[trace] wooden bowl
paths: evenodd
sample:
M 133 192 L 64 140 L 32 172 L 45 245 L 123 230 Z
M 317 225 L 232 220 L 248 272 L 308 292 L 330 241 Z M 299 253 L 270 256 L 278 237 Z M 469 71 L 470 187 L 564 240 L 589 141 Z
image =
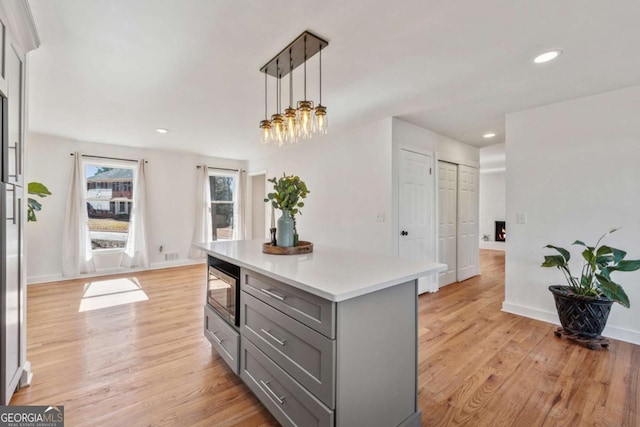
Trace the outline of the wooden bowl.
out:
M 313 252 L 313 243 L 306 241 L 298 241 L 297 246 L 292 247 L 288 247 L 272 246 L 270 242 L 263 243 L 263 252 L 268 254 L 281 255 L 292 255 L 307 254 Z

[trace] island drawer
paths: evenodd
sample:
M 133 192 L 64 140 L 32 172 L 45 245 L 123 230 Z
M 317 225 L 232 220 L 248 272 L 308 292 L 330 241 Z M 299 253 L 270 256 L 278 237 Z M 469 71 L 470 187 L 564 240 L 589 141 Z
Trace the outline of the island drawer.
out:
M 266 356 L 254 345 L 244 337 L 242 337 L 241 346 L 242 363 L 240 376 L 248 386 L 283 426 L 299 426 L 304 427 L 311 426 L 334 426 L 334 412 L 326 407 Z
M 234 373 L 239 374 L 239 363 L 238 359 L 239 351 L 239 333 L 233 328 L 212 309 L 207 305 L 204 306 L 204 335 L 211 343 L 221 357 L 230 367 Z
M 252 271 L 242 269 L 242 289 L 257 298 L 274 307 L 313 329 L 330 338 L 335 339 L 335 303 Z
M 335 408 L 335 368 L 336 342 L 317 332 L 257 299 L 245 292 L 242 297 L 241 333 L 268 356 L 278 365 L 330 408 Z

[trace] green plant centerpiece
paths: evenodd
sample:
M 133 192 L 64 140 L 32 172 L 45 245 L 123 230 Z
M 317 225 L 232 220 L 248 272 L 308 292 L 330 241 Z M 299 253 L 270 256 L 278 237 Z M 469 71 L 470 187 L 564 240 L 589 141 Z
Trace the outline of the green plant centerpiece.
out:
M 284 174 L 279 178 L 274 177 L 267 180 L 273 184 L 274 191 L 267 194 L 267 198 L 263 199 L 266 203 L 271 202 L 273 208 L 282 210 L 282 215 L 278 220 L 276 239 L 278 246 L 287 247 L 291 247 L 296 245 L 298 236 L 295 218 L 297 214 L 302 214 L 301 209 L 304 205 L 303 199 L 305 199 L 310 192 L 305 183 L 297 176 Z
M 36 212 L 42 210 L 42 205 L 36 199 L 29 197 L 27 203 L 27 222 L 37 222 Z M 28 194 L 36 196 L 43 198 L 51 194 L 47 187 L 43 184 L 38 182 L 28 182 Z
M 618 272 L 628 272 L 640 270 L 640 260 L 626 260 L 626 251 L 601 244 L 604 238 L 620 228 L 615 228 L 602 235 L 594 246 L 590 246 L 579 240 L 574 241 L 573 245 L 582 247 L 583 264 L 580 277 L 573 276 L 569 267 L 570 253 L 567 249 L 548 244 L 545 248 L 556 250 L 560 255 L 546 255 L 541 267 L 556 267 L 563 273 L 567 282 L 567 286 L 549 286 L 549 290 L 553 293 L 561 324 L 568 333 L 587 338 L 598 338 L 603 331 L 613 302 L 617 302 L 625 307 L 630 308 L 630 300 L 621 285 L 614 281 L 611 273 Z

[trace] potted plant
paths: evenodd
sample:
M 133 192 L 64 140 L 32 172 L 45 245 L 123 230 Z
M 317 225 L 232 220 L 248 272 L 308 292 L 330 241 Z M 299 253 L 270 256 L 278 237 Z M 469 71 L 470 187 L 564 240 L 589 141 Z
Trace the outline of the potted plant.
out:
M 625 260 L 626 255 L 625 251 L 600 244 L 605 237 L 619 229 L 615 228 L 600 237 L 594 246 L 589 246 L 578 239 L 572 244 L 583 247 L 582 256 L 584 260 L 580 277 L 573 276 L 569 267 L 570 255 L 569 251 L 563 248 L 551 245 L 544 246 L 557 251 L 560 255 L 546 255 L 541 267 L 555 267 L 562 271 L 567 281 L 567 286 L 555 285 L 548 288 L 553 294 L 561 324 L 565 331 L 576 336 L 591 339 L 598 339 L 604 328 L 613 302 L 617 302 L 625 307 L 630 308 L 629 299 L 622 287 L 612 279 L 612 273 L 617 271 L 626 272 L 640 270 L 640 260 Z
M 36 196 L 43 198 L 51 194 L 47 187 L 43 184 L 38 182 L 28 182 L 28 194 Z M 41 210 L 42 206 L 38 201 L 33 198 L 29 197 L 27 204 L 27 221 L 32 222 L 37 221 L 36 212 Z
M 273 208 L 282 209 L 282 216 L 278 219 L 276 240 L 278 246 L 289 247 L 295 246 L 297 242 L 297 231 L 295 227 L 295 215 L 301 212 L 301 208 L 305 206 L 303 200 L 310 193 L 305 183 L 297 176 L 292 175 L 288 176 L 283 173 L 283 177 L 276 179 L 276 177 L 267 180 L 274 184 L 274 192 L 268 193 L 265 202 L 271 202 Z

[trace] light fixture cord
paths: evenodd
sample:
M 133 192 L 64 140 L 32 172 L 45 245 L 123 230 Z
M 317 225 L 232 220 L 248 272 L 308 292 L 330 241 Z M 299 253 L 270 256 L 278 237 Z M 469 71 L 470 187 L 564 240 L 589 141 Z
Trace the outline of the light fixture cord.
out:
M 307 92 L 306 94 L 307 83 L 306 79 L 307 75 L 307 49 L 306 45 L 307 37 L 305 34 L 304 39 L 304 99 L 306 102 L 307 98 Z
M 319 75 L 320 79 L 319 84 L 319 92 L 320 90 L 319 97 L 319 105 L 322 105 L 322 52 L 322 44 L 320 44 L 319 53 Z
M 290 59 L 289 64 L 290 68 L 289 73 L 290 77 L 289 82 L 289 107 L 291 110 L 292 106 L 292 98 L 293 100 L 292 93 L 292 77 L 293 73 L 292 56 L 292 52 L 290 48 L 289 51 L 289 55 Z
M 277 84 L 277 95 L 276 93 L 277 101 L 277 106 L 276 104 L 277 109 L 277 113 L 280 113 L 280 95 L 281 97 L 280 79 L 279 60 L 276 61 L 277 68 L 276 72 Z
M 267 99 L 268 99 L 267 92 L 267 68 L 265 68 L 265 120 L 268 120 L 268 115 L 267 117 L 268 112 L 268 108 Z

